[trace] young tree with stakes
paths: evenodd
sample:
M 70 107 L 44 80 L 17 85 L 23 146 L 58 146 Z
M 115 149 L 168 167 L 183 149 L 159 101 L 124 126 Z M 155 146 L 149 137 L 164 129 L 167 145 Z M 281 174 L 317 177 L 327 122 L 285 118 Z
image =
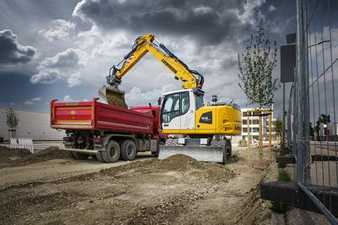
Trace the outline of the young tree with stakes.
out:
M 9 108 L 6 112 L 6 122 L 9 129 L 8 128 L 9 133 L 9 137 L 11 138 L 15 136 L 16 130 L 17 125 L 18 127 L 19 120 L 14 109 L 13 108 Z
M 261 117 L 262 115 L 260 109 L 266 106 L 271 107 L 274 97 L 274 91 L 278 89 L 277 79 L 272 79 L 272 74 L 277 62 L 277 42 L 268 38 L 261 23 L 256 32 L 252 34 L 242 53 L 238 53 L 238 60 L 239 72 L 238 76 L 240 80 L 239 85 L 247 97 L 250 104 L 257 104 L 259 108 L 260 123 L 259 121 L 259 140 L 260 148 L 262 148 L 262 130 Z

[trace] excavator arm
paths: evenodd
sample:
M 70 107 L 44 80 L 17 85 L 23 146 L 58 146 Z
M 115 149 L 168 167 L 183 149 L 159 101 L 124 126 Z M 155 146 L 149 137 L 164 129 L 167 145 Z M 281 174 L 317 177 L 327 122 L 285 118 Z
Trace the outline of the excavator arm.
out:
M 185 89 L 197 89 L 201 90 L 204 82 L 204 79 L 202 75 L 196 71 L 191 69 L 183 62 L 162 44 L 157 41 L 156 40 L 153 34 L 147 34 L 137 38 L 134 45 L 132 49 L 123 59 L 119 64 L 113 66 L 110 71 L 109 76 L 107 76 L 107 83 L 113 87 L 117 88 L 120 83 L 122 78 L 143 56 L 149 52 L 158 60 L 160 61 L 175 74 L 175 79 L 183 81 L 182 87 Z

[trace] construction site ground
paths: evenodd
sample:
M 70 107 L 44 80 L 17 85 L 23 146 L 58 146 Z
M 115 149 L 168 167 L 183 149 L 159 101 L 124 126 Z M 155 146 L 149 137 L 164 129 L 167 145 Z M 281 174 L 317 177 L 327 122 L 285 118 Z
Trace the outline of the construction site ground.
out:
M 121 162 L 106 164 L 91 160 L 79 161 L 71 159 L 68 153 L 49 149 L 33 155 L 18 153 L 2 148 L 0 154 L 0 224 L 68 225 L 115 224 L 198 224 L 271 224 L 271 211 L 268 203 L 259 198 L 258 184 L 267 176 L 271 168 L 272 156 L 271 152 L 267 150 L 260 154 L 254 149 L 249 150 L 244 148 L 235 150 L 235 155 L 226 165 L 198 162 L 186 156 L 178 155 L 161 161 L 148 155 L 144 155 L 132 162 Z

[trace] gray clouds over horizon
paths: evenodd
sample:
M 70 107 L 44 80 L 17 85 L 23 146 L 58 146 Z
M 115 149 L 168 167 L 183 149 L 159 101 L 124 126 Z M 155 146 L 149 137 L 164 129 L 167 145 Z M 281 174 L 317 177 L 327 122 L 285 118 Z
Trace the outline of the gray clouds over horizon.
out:
M 10 76 L 9 74 L 24 74 L 29 78 L 24 80 L 32 87 L 41 86 L 60 89 L 62 93 L 75 100 L 90 99 L 95 96 L 99 87 L 104 84 L 110 66 L 119 62 L 130 49 L 136 37 L 145 33 L 154 33 L 158 39 L 192 68 L 205 75 L 205 88 L 207 100 L 211 95 L 216 94 L 223 98 L 231 98 L 244 106 L 247 101 L 238 86 L 237 52 L 243 47 L 243 43 L 255 29 L 258 21 L 262 20 L 269 35 L 280 43 L 284 43 L 285 33 L 295 31 L 295 4 L 293 0 L 282 1 L 274 0 L 208 0 L 102 0 L 47 0 L 43 1 L 33 0 L 5 0 L 0 2 L 0 8 L 4 13 L 0 14 L 0 34 L 10 29 L 10 40 L 16 56 L 22 56 L 18 58 L 7 59 L 8 65 L 0 65 L 0 76 Z M 157 97 L 163 92 L 181 88 L 181 84 L 174 79 L 170 71 L 150 56 L 145 56 L 123 80 L 122 87 L 126 92 L 128 104 L 146 104 L 150 102 L 156 103 Z M 45 92 L 39 96 L 33 95 L 30 99 L 50 94 Z M 0 105 L 10 104 L 0 100 Z M 278 76 L 279 71 L 275 70 L 274 77 Z M 13 63 L 19 60 L 27 63 Z M 0 51 L 0 61 L 4 57 Z M 19 88 L 19 85 L 12 88 Z
M 36 53 L 36 49 L 35 48 L 31 46 L 27 46 L 23 45 L 17 41 L 17 38 L 13 31 L 9 29 L 4 29 L 6 30 L 0 30 L 0 64 L 12 64 L 23 63 L 27 63 L 32 60 L 32 59 Z
M 252 31 L 256 21 L 253 17 L 254 9 L 264 3 L 264 1 L 252 1 L 246 4 L 246 1 L 232 0 L 227 1 L 215 0 L 206 1 L 198 0 L 169 0 L 157 1 L 147 0 L 143 1 L 131 0 L 126 1 L 98 0 L 83 0 L 79 2 L 74 10 L 73 15 L 78 16 L 84 20 L 88 20 L 92 22 L 106 30 L 114 30 L 123 29 L 128 30 L 134 33 L 159 33 L 163 32 L 167 34 L 182 36 L 187 35 L 191 38 L 203 41 L 206 44 L 216 44 L 236 38 L 244 31 Z

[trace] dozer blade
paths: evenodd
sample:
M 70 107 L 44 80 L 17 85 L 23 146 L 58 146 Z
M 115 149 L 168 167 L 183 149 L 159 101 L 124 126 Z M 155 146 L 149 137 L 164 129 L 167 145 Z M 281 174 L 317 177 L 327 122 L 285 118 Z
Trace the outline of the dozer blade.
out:
M 110 86 L 106 85 L 99 89 L 99 96 L 105 100 L 108 104 L 113 105 L 114 105 L 126 108 L 128 107 L 125 101 L 125 96 L 124 98 L 125 93 L 117 88 Z
M 157 158 L 161 159 L 164 159 L 170 157 L 170 156 L 179 154 L 186 155 L 198 161 L 210 162 L 225 163 L 227 158 L 227 155 L 224 148 L 219 146 L 183 146 L 185 145 L 179 146 L 167 146 L 163 145 L 165 146 L 160 146 L 159 157 Z

